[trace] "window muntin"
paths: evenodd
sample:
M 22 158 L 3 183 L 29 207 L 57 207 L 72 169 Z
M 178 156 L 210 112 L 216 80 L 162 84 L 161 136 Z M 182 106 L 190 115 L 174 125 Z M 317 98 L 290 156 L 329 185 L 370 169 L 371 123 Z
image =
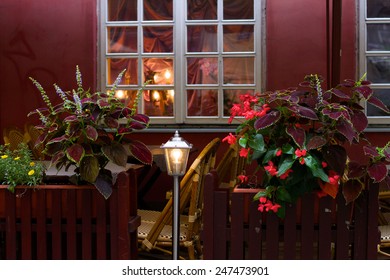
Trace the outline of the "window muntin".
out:
M 102 52 L 103 61 L 102 76 L 105 80 L 101 85 L 108 90 L 117 76 L 123 69 L 127 69 L 118 91 L 128 100 L 145 81 L 149 81 L 138 105 L 138 111 L 149 115 L 152 119 L 152 123 L 185 123 L 226 124 L 230 107 L 238 94 L 259 91 L 260 87 L 260 1 L 250 0 L 161 0 L 105 0 L 102 10 L 106 12 L 102 22 L 102 31 L 105 35 L 106 47 Z
M 360 75 L 367 74 L 367 79 L 372 82 L 371 86 L 374 91 L 374 96 L 378 98 L 388 106 L 390 106 L 390 1 L 386 0 L 360 0 L 360 26 Z M 366 112 L 370 124 L 375 125 L 382 125 L 389 124 L 390 120 L 390 116 L 374 106 L 366 103 Z

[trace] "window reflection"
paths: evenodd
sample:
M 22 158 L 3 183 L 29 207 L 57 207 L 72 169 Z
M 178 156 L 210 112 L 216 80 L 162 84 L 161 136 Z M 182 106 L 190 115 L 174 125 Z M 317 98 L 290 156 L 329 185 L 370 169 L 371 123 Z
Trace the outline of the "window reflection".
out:
M 368 57 L 367 60 L 367 79 L 374 83 L 390 83 L 390 57 Z
M 370 18 L 377 18 L 390 17 L 390 0 L 365 0 L 367 1 L 366 6 L 367 4 L 367 17 Z

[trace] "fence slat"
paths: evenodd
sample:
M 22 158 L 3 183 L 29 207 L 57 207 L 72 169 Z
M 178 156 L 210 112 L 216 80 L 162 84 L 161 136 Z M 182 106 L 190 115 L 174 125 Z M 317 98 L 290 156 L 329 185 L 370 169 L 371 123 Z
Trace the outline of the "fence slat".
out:
M 274 260 L 279 259 L 279 241 L 280 243 L 279 236 L 279 220 L 278 216 L 274 213 L 272 212 L 268 212 L 266 216 L 266 231 L 265 235 L 266 239 L 266 258 L 270 260 Z
M 258 205 L 255 203 L 251 203 L 249 209 L 249 215 L 248 224 L 249 222 L 248 231 L 248 259 L 254 260 L 262 258 L 262 244 L 263 238 L 262 229 L 262 213 L 258 211 Z
M 82 203 L 83 207 L 82 212 L 82 222 L 81 226 L 82 230 L 81 234 L 82 236 L 82 259 L 91 259 L 92 253 L 92 200 L 92 196 L 91 191 L 87 190 L 86 190 L 82 192 Z
M 62 253 L 61 230 L 62 206 L 62 202 L 61 198 L 62 192 L 61 190 L 54 190 L 51 192 L 52 196 L 52 203 L 51 207 L 52 211 L 51 216 L 52 223 L 51 232 L 52 242 L 51 246 L 52 250 L 52 258 L 56 260 L 61 259 L 62 259 Z
M 106 216 L 107 206 L 105 199 L 98 193 L 94 192 L 94 201 L 96 201 L 96 211 L 97 215 L 96 220 L 96 257 L 98 260 L 102 260 L 108 258 L 107 253 L 108 253 L 107 246 L 107 225 L 108 221 Z
M 39 260 L 43 260 L 47 259 L 47 251 L 48 247 L 47 240 L 47 229 L 46 222 L 47 224 L 46 199 L 47 192 L 43 189 L 40 189 L 35 192 L 37 199 L 36 208 L 37 212 L 36 223 L 37 233 L 36 231 L 37 241 L 37 259 Z
M 291 260 L 296 258 L 297 242 L 297 229 L 296 206 L 295 204 L 291 204 L 286 207 L 286 213 L 284 221 L 284 251 L 283 258 L 287 260 Z
M 26 190 L 22 190 L 22 194 L 20 194 L 21 205 L 23 205 L 23 211 L 21 211 L 21 259 L 26 260 L 28 260 L 32 258 L 32 248 L 33 250 L 32 241 L 32 234 L 31 215 L 32 217 L 31 208 L 31 196 L 32 194 Z
M 7 259 L 17 259 L 17 244 L 16 240 L 17 236 L 16 225 L 16 200 L 15 195 L 8 191 L 9 190 L 4 190 L 5 192 L 5 209 L 7 209 L 6 214 L 6 245 L 6 253 Z
M 232 193 L 231 198 L 231 235 L 230 233 L 231 239 L 231 259 L 243 259 L 244 257 L 244 207 L 244 201 L 245 201 L 243 193 Z
M 318 248 L 318 258 L 325 260 L 332 258 L 332 226 L 333 200 L 330 196 L 320 198 L 319 203 L 319 216 L 318 223 L 319 221 Z
M 314 246 L 314 203 L 313 194 L 306 194 L 302 197 L 301 204 L 301 240 L 300 238 L 301 246 L 301 259 L 312 259 L 314 252 L 313 253 Z
M 77 195 L 76 190 L 72 189 L 73 190 L 68 190 L 66 191 L 67 195 L 67 216 L 66 214 L 67 220 L 66 229 L 67 251 L 67 258 L 73 260 L 77 259 L 77 225 L 76 221 L 77 217 Z
M 345 260 L 349 258 L 349 233 L 351 229 L 351 224 L 350 217 L 349 213 L 351 213 L 351 208 L 352 204 L 346 205 L 345 199 L 341 193 L 339 193 L 336 198 L 337 209 L 336 224 L 337 231 L 336 232 L 336 248 L 335 254 L 336 252 L 335 258 L 341 260 Z

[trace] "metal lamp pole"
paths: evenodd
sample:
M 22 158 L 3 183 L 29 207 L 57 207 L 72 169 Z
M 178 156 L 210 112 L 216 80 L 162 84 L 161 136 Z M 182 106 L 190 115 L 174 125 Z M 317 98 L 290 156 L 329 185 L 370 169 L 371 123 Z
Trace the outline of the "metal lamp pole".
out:
M 167 142 L 160 147 L 164 149 L 168 175 L 172 175 L 174 180 L 173 195 L 172 197 L 173 201 L 173 214 L 172 234 L 173 238 L 172 245 L 172 256 L 173 260 L 178 260 L 179 256 L 179 249 L 180 223 L 179 219 L 180 215 L 180 194 L 179 177 L 185 174 L 190 149 L 192 148 L 192 144 L 190 144 L 178 135 L 180 134 L 176 131 L 173 137 Z

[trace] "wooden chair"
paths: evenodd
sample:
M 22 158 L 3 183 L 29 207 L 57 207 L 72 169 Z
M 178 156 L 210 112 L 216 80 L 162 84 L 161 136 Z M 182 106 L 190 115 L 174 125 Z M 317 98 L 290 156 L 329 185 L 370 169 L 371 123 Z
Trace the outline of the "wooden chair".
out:
M 9 150 L 14 150 L 18 149 L 19 145 L 22 143 L 28 143 L 30 139 L 29 140 L 29 135 L 25 133 L 19 128 L 15 126 L 11 126 L 6 128 L 3 130 L 3 139 L 5 144 L 9 145 Z
M 210 170 L 214 168 L 217 150 L 220 144 L 220 139 L 216 138 L 207 144 L 194 161 L 183 177 L 180 183 L 180 209 L 181 219 L 180 238 L 179 242 L 181 248 L 187 248 L 189 259 L 195 259 L 195 255 L 201 256 L 202 252 L 200 241 L 200 230 L 202 218 L 201 218 L 203 203 L 203 193 L 204 177 Z M 159 250 L 159 251 L 171 254 L 172 240 L 172 212 L 173 202 L 171 197 L 162 211 L 138 210 L 138 215 L 141 216 L 141 225 L 138 231 L 138 238 L 141 251 Z
M 378 220 L 380 235 L 380 242 L 378 245 L 378 253 L 385 256 L 390 257 L 390 254 L 388 249 L 385 248 L 390 248 L 390 226 L 389 222 L 390 218 L 390 190 L 381 187 L 379 191 L 379 207 Z
M 40 131 L 36 129 L 34 125 L 30 123 L 26 123 L 24 127 L 25 132 L 29 137 L 28 136 L 29 140 L 28 143 L 29 147 L 32 151 L 35 158 L 36 159 L 43 160 L 44 158 L 44 154 L 42 153 L 45 147 L 42 143 L 37 143 L 37 139 L 40 137 L 41 133 Z

